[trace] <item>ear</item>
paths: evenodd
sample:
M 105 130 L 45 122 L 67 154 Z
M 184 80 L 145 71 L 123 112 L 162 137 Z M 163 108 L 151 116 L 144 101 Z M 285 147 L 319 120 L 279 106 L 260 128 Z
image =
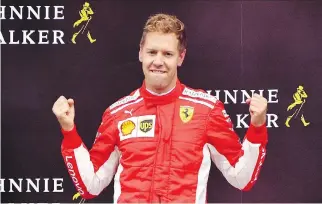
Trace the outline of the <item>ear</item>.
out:
M 139 53 L 139 61 L 142 62 L 142 54 L 143 50 L 142 52 L 142 46 L 140 46 Z
M 178 64 L 179 68 L 182 64 L 184 60 L 186 53 L 186 49 L 185 49 L 180 53 L 179 57 Z

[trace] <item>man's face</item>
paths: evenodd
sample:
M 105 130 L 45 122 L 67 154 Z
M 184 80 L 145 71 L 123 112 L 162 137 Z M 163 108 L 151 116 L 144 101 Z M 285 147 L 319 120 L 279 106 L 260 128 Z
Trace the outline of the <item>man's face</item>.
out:
M 139 59 L 141 63 L 142 61 L 142 66 L 145 77 L 146 87 L 151 90 L 155 92 L 164 92 L 168 91 L 175 86 L 177 77 L 177 67 L 182 65 L 186 50 L 179 54 L 178 45 L 179 42 L 174 33 L 169 34 L 165 34 L 157 32 L 146 33 L 144 44 L 140 46 Z

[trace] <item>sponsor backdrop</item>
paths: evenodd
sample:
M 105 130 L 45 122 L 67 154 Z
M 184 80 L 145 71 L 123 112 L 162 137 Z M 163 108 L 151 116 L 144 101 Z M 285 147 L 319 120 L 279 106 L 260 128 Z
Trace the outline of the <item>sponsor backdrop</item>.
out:
M 269 143 L 267 149 L 267 157 L 256 185 L 250 192 L 241 192 L 228 184 L 218 170 L 213 166 L 209 179 L 208 190 L 208 202 L 322 202 L 322 173 L 322 134 L 321 106 L 322 102 L 322 54 L 322 3 L 315 1 L 296 2 L 290 1 L 155 1 L 130 1 L 102 0 L 90 1 L 40 0 L 17 3 L 19 2 L 1 1 L 1 128 L 1 173 L 0 188 L 2 202 L 59 202 L 78 203 L 81 199 L 74 195 L 76 191 L 62 159 L 60 151 L 62 136 L 57 122 L 51 110 L 54 101 L 61 95 L 74 98 L 76 107 L 76 122 L 79 131 L 87 147 L 91 147 L 103 112 L 111 104 L 141 85 L 143 77 L 138 59 L 138 50 L 143 26 L 149 15 L 159 12 L 164 12 L 176 15 L 186 23 L 188 35 L 188 52 L 184 64 L 179 70 L 179 75 L 182 82 L 194 88 L 203 88 L 224 102 L 227 111 L 235 125 L 234 129 L 242 139 L 249 123 L 248 107 L 245 103 L 245 98 L 255 92 L 263 94 L 269 100 L 268 111 Z M 112 202 L 113 184 L 109 185 L 99 197 L 87 202 Z M 80 14 L 92 16 L 89 21 L 80 22 Z M 83 11 L 83 4 L 87 9 Z

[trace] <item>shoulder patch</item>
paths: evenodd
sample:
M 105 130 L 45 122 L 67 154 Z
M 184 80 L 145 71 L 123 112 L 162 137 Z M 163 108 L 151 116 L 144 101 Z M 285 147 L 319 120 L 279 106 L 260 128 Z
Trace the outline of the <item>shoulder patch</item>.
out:
M 112 104 L 109 108 L 111 110 L 116 107 L 127 103 L 135 100 L 139 98 L 140 94 L 139 89 L 137 89 L 133 95 L 127 96 L 124 98 Z
M 211 95 L 207 93 L 205 93 L 201 91 L 197 91 L 190 89 L 186 87 L 185 86 L 184 92 L 183 90 L 182 94 L 185 95 L 189 96 L 193 98 L 198 98 L 210 101 L 214 103 L 216 103 L 218 99 L 214 96 Z

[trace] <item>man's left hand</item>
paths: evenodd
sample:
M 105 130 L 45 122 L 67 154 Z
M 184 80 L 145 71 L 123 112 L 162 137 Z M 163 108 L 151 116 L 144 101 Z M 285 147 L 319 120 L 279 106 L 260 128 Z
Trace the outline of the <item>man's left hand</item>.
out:
M 257 127 L 261 126 L 266 123 L 267 104 L 267 99 L 266 99 L 258 94 L 254 94 L 252 98 L 248 98 L 246 101 L 246 103 L 250 105 L 249 110 L 251 117 L 251 124 Z

